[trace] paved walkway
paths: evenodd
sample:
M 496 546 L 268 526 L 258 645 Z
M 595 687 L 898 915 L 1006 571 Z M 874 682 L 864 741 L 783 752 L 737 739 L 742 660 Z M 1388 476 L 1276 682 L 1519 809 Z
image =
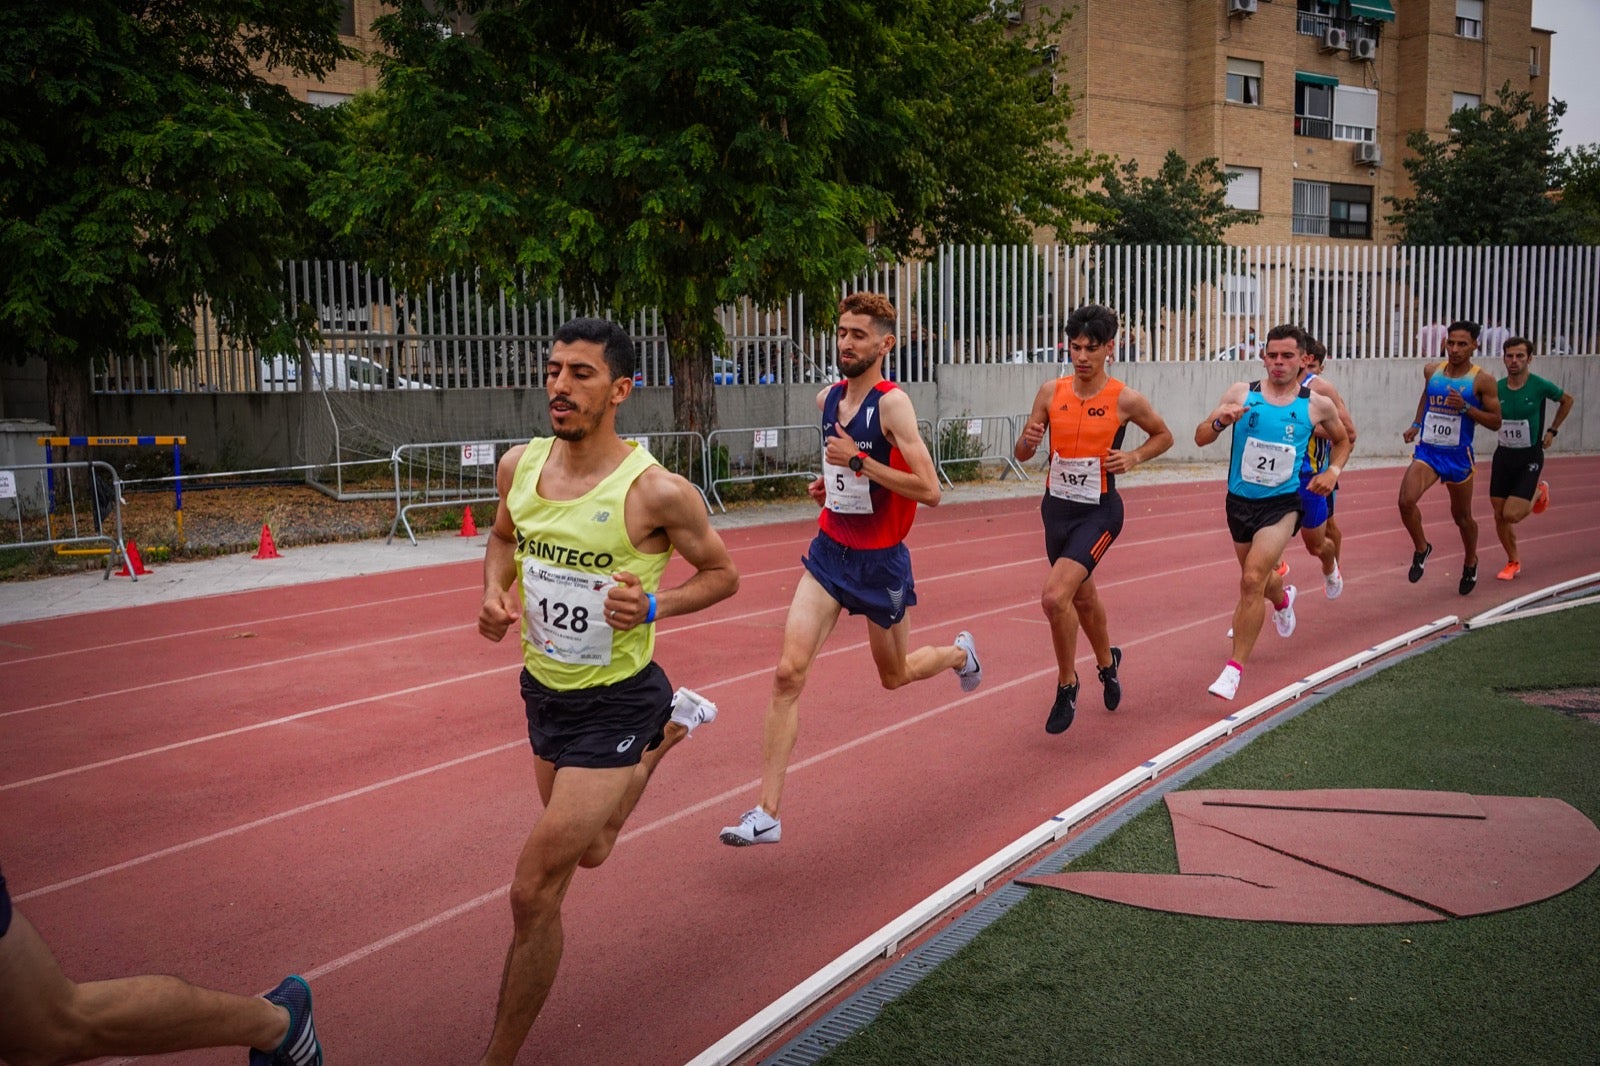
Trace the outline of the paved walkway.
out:
M 283 548 L 279 559 L 257 560 L 249 553 L 149 564 L 151 573 L 134 581 L 124 577 L 102 578 L 100 570 L 22 581 L 0 582 L 0 624 L 131 607 L 182 599 L 319 581 L 426 566 L 482 559 L 487 530 L 476 537 L 466 538 L 444 534 L 420 538 L 415 546 L 398 537 L 392 544 L 380 539 Z M 739 506 L 712 519 L 716 528 L 734 528 L 814 517 L 817 508 L 809 500 L 792 503 Z M 976 484 L 962 483 L 945 490 L 944 504 L 958 504 L 1000 498 L 1037 496 L 1043 490 L 1038 471 L 1030 468 L 1031 481 L 991 480 Z M 1221 479 L 1223 463 L 1159 463 L 1122 478 L 1124 488 L 1175 481 Z M 1355 465 L 1395 465 L 1394 459 Z

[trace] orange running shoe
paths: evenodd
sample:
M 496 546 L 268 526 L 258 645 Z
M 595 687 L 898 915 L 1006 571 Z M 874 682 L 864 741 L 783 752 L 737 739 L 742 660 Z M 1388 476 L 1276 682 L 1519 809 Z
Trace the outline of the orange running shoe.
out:
M 1547 481 L 1540 481 L 1536 495 L 1531 508 L 1532 514 L 1541 514 L 1549 507 L 1549 486 Z
M 1505 567 L 1496 575 L 1498 580 L 1507 581 L 1513 580 L 1520 572 L 1521 566 L 1519 561 L 1509 561 Z
M 1275 571 L 1280 578 L 1287 576 L 1290 570 L 1289 565 L 1286 561 L 1280 561 Z

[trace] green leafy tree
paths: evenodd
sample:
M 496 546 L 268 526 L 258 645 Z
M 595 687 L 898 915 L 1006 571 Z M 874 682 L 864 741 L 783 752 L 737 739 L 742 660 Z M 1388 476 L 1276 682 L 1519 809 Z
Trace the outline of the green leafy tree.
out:
M 330 0 L 196 0 L 133 4 L 104 0 L 10 0 L 0 7 L 0 33 L 7 55 L 0 67 L 0 353 L 16 359 L 40 357 L 47 361 L 53 421 L 64 432 L 88 432 L 90 369 L 115 355 L 193 359 L 195 311 L 207 302 L 226 335 L 274 351 L 285 351 L 315 323 L 284 312 L 278 264 L 306 230 L 305 197 L 321 140 L 312 110 L 263 78 L 258 69 L 282 68 L 321 77 L 346 53 L 338 38 L 339 4 Z
M 710 359 L 723 345 L 715 308 L 744 299 L 770 308 L 795 291 L 831 311 L 843 279 L 876 262 L 949 240 L 1031 239 L 1035 225 L 1065 229 L 1088 210 L 1080 194 L 1090 169 L 1066 150 L 1067 96 L 1052 94 L 1039 57 L 1051 23 L 1017 34 L 989 15 L 987 0 L 833 3 L 816 0 L 680 0 L 562 5 L 539 0 L 402 0 L 375 27 L 387 49 L 380 91 L 351 111 L 350 146 L 339 169 L 320 183 L 316 212 L 366 248 L 368 258 L 414 287 L 456 269 L 533 297 L 562 290 L 570 304 L 619 314 L 659 307 L 675 359 L 674 412 L 679 426 L 704 431 L 716 423 Z
M 1561 202 L 1568 215 L 1575 240 L 1585 244 L 1600 244 L 1600 144 L 1590 144 L 1569 149 L 1562 154 L 1557 165 L 1555 179 L 1560 192 Z
M 1140 177 L 1137 162 L 1129 159 L 1119 167 L 1107 164 L 1102 171 L 1100 188 L 1087 195 L 1108 216 L 1090 231 L 1096 243 L 1127 245 L 1213 245 L 1223 243 L 1223 232 L 1235 225 L 1260 223 L 1258 212 L 1230 207 L 1226 200 L 1226 186 L 1235 176 L 1226 173 L 1213 156 L 1191 165 L 1175 150 L 1169 150 L 1155 176 Z
M 1408 197 L 1385 198 L 1395 211 L 1387 220 L 1401 230 L 1401 242 L 1410 245 L 1542 245 L 1571 243 L 1573 236 L 1560 203 L 1548 195 L 1556 164 L 1559 121 L 1567 106 L 1561 100 L 1540 106 L 1528 92 L 1512 92 L 1508 83 L 1498 91 L 1497 102 L 1458 110 L 1449 117 L 1447 135 L 1437 139 L 1417 130 L 1406 137 L 1411 154 L 1404 162 L 1414 192 Z

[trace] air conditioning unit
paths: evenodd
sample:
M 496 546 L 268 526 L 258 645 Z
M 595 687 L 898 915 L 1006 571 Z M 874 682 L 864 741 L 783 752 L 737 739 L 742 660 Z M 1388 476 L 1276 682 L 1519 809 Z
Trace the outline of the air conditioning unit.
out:
M 1228 11 L 1230 16 L 1235 15 L 1247 16 L 1256 14 L 1258 9 L 1258 0 L 1228 0 Z
M 1330 26 L 1325 30 L 1321 47 L 1324 52 L 1334 52 L 1348 49 L 1348 34 L 1344 29 Z
M 1382 164 L 1382 155 L 1380 146 L 1374 142 L 1357 142 L 1354 146 L 1354 162 L 1359 165 L 1376 166 Z
M 1372 38 L 1358 38 L 1351 47 L 1351 59 L 1359 61 L 1373 61 L 1376 57 L 1377 41 Z

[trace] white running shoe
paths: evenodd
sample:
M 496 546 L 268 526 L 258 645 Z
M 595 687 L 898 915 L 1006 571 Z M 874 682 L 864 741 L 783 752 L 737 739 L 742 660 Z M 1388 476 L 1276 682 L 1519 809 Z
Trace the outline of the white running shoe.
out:
M 1324 574 L 1324 580 L 1326 597 L 1331 600 L 1339 597 L 1342 592 L 1343 586 L 1342 573 L 1336 560 L 1335 566 L 1331 574 Z
M 725 827 L 720 831 L 720 839 L 726 845 L 742 847 L 756 844 L 777 843 L 781 838 L 781 821 L 772 817 L 759 805 L 743 814 L 737 825 Z
M 965 665 L 956 671 L 960 680 L 961 690 L 968 692 L 973 691 L 979 687 L 982 681 L 982 667 L 976 654 L 974 639 L 968 631 L 961 631 L 954 639 L 953 644 L 964 651 L 967 657 Z
M 675 692 L 672 699 L 672 711 L 670 720 L 684 726 L 690 735 L 700 725 L 714 721 L 717 715 L 717 705 L 687 687 L 680 687 Z
M 1286 638 L 1292 635 L 1296 626 L 1296 619 L 1294 611 L 1294 605 L 1297 594 L 1296 586 L 1286 584 L 1284 591 L 1287 601 L 1286 605 L 1281 609 L 1274 608 L 1272 612 L 1273 622 L 1280 637 Z
M 1227 639 L 1232 640 L 1234 636 L 1234 630 L 1232 626 L 1227 630 L 1226 637 Z
M 1208 689 L 1209 693 L 1226 700 L 1231 700 L 1235 698 L 1242 677 L 1240 668 L 1230 663 L 1225 665 L 1221 673 Z

